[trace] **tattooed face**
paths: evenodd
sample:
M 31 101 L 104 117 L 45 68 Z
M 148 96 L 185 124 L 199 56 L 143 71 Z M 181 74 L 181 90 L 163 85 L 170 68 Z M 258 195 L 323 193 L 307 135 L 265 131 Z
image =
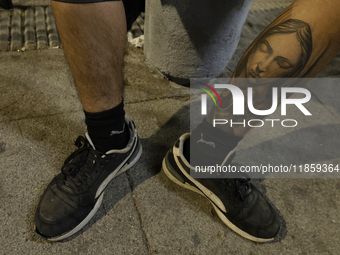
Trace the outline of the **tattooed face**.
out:
M 296 33 L 282 34 L 278 33 L 269 36 L 261 40 L 257 45 L 252 51 L 249 56 L 248 61 L 246 67 L 244 71 L 244 77 L 249 78 L 252 83 L 257 83 L 260 81 L 254 79 L 258 78 L 275 78 L 284 77 L 293 72 L 297 67 L 301 61 L 301 57 L 302 51 L 300 42 L 297 40 Z M 287 52 L 287 44 L 289 44 L 289 49 Z

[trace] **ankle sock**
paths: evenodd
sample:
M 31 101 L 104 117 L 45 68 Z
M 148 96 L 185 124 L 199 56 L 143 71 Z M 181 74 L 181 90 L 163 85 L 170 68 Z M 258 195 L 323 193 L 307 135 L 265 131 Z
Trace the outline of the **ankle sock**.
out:
M 89 135 L 96 149 L 97 150 L 104 153 L 110 150 L 115 149 L 121 149 L 125 147 L 128 143 L 129 137 L 128 127 L 126 126 L 125 119 L 124 103 L 122 101 L 118 106 L 106 111 L 95 113 L 89 113 L 85 111 L 85 121 Z
M 194 166 L 213 166 L 217 164 L 221 164 L 230 151 L 234 149 L 242 138 L 229 133 L 223 131 L 213 126 L 204 119 L 192 132 L 189 139 L 184 143 L 184 155 L 189 162 Z

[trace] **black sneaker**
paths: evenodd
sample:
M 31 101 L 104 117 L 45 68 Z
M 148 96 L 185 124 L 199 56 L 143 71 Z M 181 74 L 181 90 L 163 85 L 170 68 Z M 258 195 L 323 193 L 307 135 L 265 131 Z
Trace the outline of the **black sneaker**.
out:
M 42 196 L 35 215 L 35 219 L 36 233 L 45 239 L 52 241 L 60 241 L 73 235 L 85 226 L 95 214 L 101 205 L 105 188 L 111 180 L 131 167 L 137 162 L 141 155 L 142 149 L 134 123 L 126 117 L 126 123 L 129 128 L 130 139 L 126 147 L 120 150 L 111 150 L 105 153 L 102 153 L 96 150 L 88 134 L 85 137 L 79 136 L 75 144 L 79 148 L 67 158 L 62 168 L 62 172 L 53 179 Z
M 165 156 L 162 167 L 166 175 L 175 183 L 185 188 L 196 192 L 206 197 L 212 204 L 217 214 L 224 223 L 234 231 L 247 239 L 257 242 L 268 242 L 273 240 L 280 229 L 280 223 L 277 214 L 261 193 L 249 182 L 250 180 L 245 178 L 237 179 L 195 179 L 190 176 L 190 169 L 196 170 L 188 163 L 183 154 L 183 147 L 184 143 L 190 136 L 190 134 L 183 134 L 174 145 L 172 149 Z M 225 165 L 231 163 L 233 153 L 229 153 L 227 157 L 224 161 Z

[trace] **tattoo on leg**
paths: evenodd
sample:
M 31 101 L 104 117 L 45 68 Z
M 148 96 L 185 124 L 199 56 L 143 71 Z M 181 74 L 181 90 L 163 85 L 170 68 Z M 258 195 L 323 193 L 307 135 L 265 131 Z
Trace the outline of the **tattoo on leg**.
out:
M 256 109 L 262 110 L 269 109 L 272 103 L 272 83 L 267 81 L 279 78 L 297 78 L 306 77 L 315 66 L 325 52 L 324 50 L 319 56 L 314 57 L 315 61 L 310 61 L 313 49 L 312 28 L 305 22 L 298 19 L 289 19 L 282 21 L 276 25 L 275 22 L 269 27 L 259 36 L 255 40 L 242 57 L 233 74 L 233 78 L 247 78 L 247 84 L 236 84 L 231 81 L 231 83 L 239 86 L 246 96 L 247 87 L 253 87 L 253 104 Z M 213 108 L 207 118 L 210 123 L 214 119 L 229 119 L 233 118 L 234 121 L 249 120 L 255 116 L 248 109 L 242 117 L 232 115 L 233 104 L 230 90 L 224 90 L 221 95 L 223 108 L 219 105 Z M 249 129 L 241 126 L 236 128 L 224 127 L 219 127 L 228 132 L 232 132 L 237 135 L 243 136 Z M 294 84 L 279 84 L 275 83 L 275 87 L 294 86 Z M 289 10 L 281 14 L 281 16 L 290 11 Z M 263 79 L 263 83 L 260 78 L 271 78 L 269 79 Z

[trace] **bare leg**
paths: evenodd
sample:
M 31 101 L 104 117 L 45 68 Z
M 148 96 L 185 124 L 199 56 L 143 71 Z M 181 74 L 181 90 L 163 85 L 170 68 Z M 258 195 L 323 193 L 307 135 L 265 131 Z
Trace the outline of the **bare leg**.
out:
M 71 4 L 51 1 L 58 28 L 65 49 L 65 53 L 85 110 L 85 120 L 88 130 L 87 138 L 80 136 L 76 142 L 77 150 L 68 157 L 58 177 L 54 178 L 42 196 L 35 215 L 36 232 L 42 237 L 51 241 L 58 241 L 68 238 L 84 227 L 95 214 L 101 203 L 106 185 L 117 175 L 133 166 L 140 156 L 142 149 L 133 122 L 125 117 L 122 100 L 123 94 L 123 59 L 126 42 L 126 23 L 124 7 L 122 2 L 106 2 L 86 4 Z
M 122 101 L 123 93 L 123 60 L 126 41 L 126 25 L 124 7 L 122 1 L 81 4 L 74 4 L 52 1 L 52 7 L 59 33 L 64 46 L 66 56 L 85 111 L 93 113 L 107 110 L 116 106 Z

